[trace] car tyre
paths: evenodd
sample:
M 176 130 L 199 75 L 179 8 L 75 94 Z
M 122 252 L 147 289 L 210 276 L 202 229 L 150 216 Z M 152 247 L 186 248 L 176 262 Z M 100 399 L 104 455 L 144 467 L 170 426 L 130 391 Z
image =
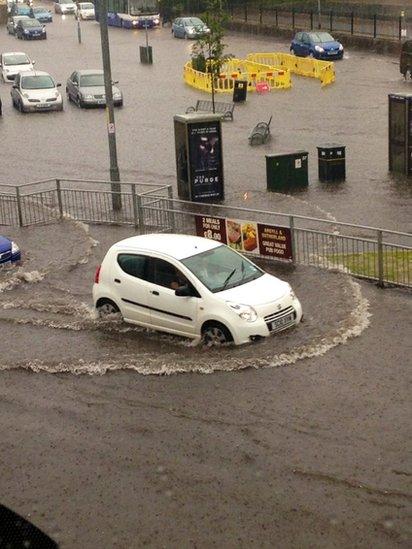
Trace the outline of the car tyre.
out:
M 290 52 L 291 54 L 296 56 L 295 50 L 292 48 L 291 47 Z
M 25 112 L 22 101 L 20 100 L 19 99 L 17 106 L 18 109 L 20 113 L 25 113 Z
M 215 321 L 211 321 L 202 326 L 202 341 L 205 346 L 210 347 L 215 346 L 219 346 L 233 341 L 233 338 L 229 330 L 224 325 L 219 322 Z
M 314 59 L 315 59 L 315 56 L 313 52 L 310 52 L 309 54 L 309 58 Z
M 100 301 L 96 308 L 100 318 L 104 318 L 110 315 L 112 315 L 120 313 L 120 310 L 116 304 L 112 301 L 108 299 L 105 299 Z

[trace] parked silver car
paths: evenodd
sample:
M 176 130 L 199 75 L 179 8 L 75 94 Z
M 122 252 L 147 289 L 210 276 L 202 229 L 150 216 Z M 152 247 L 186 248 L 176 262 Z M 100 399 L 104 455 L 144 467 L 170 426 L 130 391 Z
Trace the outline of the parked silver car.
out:
M 95 106 L 106 106 L 106 101 L 103 70 L 77 70 L 72 73 L 68 79 L 66 85 L 66 91 L 69 101 L 72 101 L 80 107 Z M 122 92 L 113 84 L 112 89 L 114 106 L 123 106 L 123 99 Z M 113 82 L 115 85 L 117 82 Z

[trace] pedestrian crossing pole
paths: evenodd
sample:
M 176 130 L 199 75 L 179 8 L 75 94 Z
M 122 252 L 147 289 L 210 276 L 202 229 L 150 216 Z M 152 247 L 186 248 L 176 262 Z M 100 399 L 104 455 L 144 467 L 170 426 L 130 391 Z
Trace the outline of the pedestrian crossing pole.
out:
M 113 101 L 111 68 L 107 18 L 107 0 L 99 0 L 98 4 L 99 8 L 99 18 L 101 42 L 106 104 L 106 115 L 110 162 L 110 174 L 113 210 L 120 210 L 122 207 L 120 190 L 121 192 L 120 177 L 117 159 L 116 132 Z

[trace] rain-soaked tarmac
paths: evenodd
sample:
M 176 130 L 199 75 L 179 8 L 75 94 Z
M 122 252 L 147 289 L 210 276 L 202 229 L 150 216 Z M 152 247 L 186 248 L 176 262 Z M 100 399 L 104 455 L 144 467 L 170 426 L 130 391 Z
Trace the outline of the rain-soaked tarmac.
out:
M 0 327 L 3 350 L 0 361 L 1 465 L 0 485 L 1 501 L 35 522 L 65 547 L 407 547 L 410 534 L 411 466 L 408 456 L 408 367 L 410 363 L 410 294 L 397 289 L 382 290 L 338 272 L 264 263 L 264 267 L 293 284 L 306 314 L 301 326 L 252 345 L 216 350 L 194 346 L 185 340 L 95 318 L 91 306 L 91 287 L 95 268 L 110 244 L 132 233 L 129 227 L 84 226 L 66 219 L 59 225 L 12 229 L 25 254 L 21 267 L 0 273 Z M 395 59 L 351 50 L 344 61 L 336 64 L 337 83 L 322 90 L 318 82 L 295 78 L 292 90 L 253 97 L 235 110 L 235 122 L 223 125 L 227 204 L 242 204 L 246 190 L 250 207 L 285 211 L 410 231 L 411 183 L 387 176 L 387 93 L 409 89 L 400 77 Z M 173 115 L 194 103 L 199 94 L 182 84 L 179 73 L 191 42 L 171 39 L 169 28 L 150 33 L 156 62 L 150 68 L 137 63 L 137 46 L 144 41 L 141 34 L 111 29 L 112 69 L 125 94 L 125 108 L 116 111 L 120 170 L 124 179 L 174 183 Z M 4 115 L 0 120 L 2 171 L 0 183 L 21 183 L 55 176 L 107 178 L 107 147 L 103 111 L 81 111 L 66 102 L 64 113 L 19 115 L 8 102 L 8 86 L 1 84 Z M 63 83 L 73 68 L 100 65 L 97 24 L 82 23 L 83 44 L 78 45 L 74 19 L 56 16 L 45 42 L 21 43 L 4 34 L 0 39 L 1 52 L 20 48 L 35 57 L 38 69 L 48 70 Z M 264 153 L 306 148 L 310 154 L 310 187 L 290 197 L 265 192 Z M 317 183 L 316 144 L 338 140 L 347 146 L 347 182 L 331 186 Z M 234 34 L 227 37 L 228 50 L 240 56 L 253 51 L 287 50 L 286 42 Z M 273 141 L 262 147 L 249 148 L 246 137 L 255 123 L 273 114 Z M 213 375 L 140 376 L 144 374 L 199 372 Z

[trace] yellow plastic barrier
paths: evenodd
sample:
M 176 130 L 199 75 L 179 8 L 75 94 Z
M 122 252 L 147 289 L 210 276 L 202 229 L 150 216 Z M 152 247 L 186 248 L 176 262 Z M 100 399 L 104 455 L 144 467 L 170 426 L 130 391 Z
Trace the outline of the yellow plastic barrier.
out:
M 266 52 L 264 53 L 252 53 L 247 56 L 247 60 L 256 63 L 261 63 L 278 68 L 280 67 L 289 70 L 291 73 L 303 76 L 316 78 L 320 80 L 322 86 L 329 85 L 335 81 L 335 72 L 333 62 L 324 61 L 311 58 L 304 58 L 295 56 L 291 54 L 276 52 L 271 53 Z
M 237 59 L 229 59 L 222 67 L 220 74 L 214 78 L 214 88 L 216 92 L 226 93 L 233 92 L 235 80 L 246 80 L 248 91 L 255 91 L 256 87 L 256 83 L 264 82 L 268 84 L 271 89 L 286 89 L 291 87 L 291 77 L 289 69 L 276 67 L 247 60 Z M 185 82 L 189 85 L 203 91 L 211 93 L 211 80 L 210 73 L 206 73 L 194 70 L 190 61 L 184 65 L 183 77 Z

